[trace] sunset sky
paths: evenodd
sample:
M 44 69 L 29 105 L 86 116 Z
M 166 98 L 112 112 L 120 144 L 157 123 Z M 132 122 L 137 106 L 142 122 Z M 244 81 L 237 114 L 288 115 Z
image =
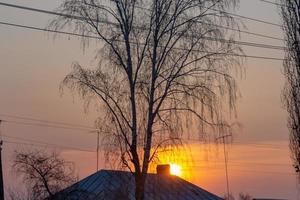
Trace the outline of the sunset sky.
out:
M 96 134 L 87 130 L 71 130 L 41 126 L 29 126 L 28 121 L 7 116 L 29 117 L 44 120 L 83 125 L 92 126 L 99 111 L 93 109 L 93 104 L 85 114 L 82 100 L 75 94 L 70 93 L 67 89 L 62 96 L 59 91 L 59 84 L 71 69 L 71 65 L 75 60 L 88 66 L 94 64 L 93 59 L 100 44 L 92 41 L 89 46 L 83 50 L 79 38 L 60 35 L 54 39 L 54 35 L 48 33 L 0 25 L 0 119 L 5 120 L 1 127 L 4 143 L 3 148 L 5 179 L 8 184 L 13 184 L 10 163 L 12 152 L 15 150 L 28 148 L 28 145 L 13 143 L 31 143 L 17 138 L 54 144 L 62 146 L 69 146 L 75 149 L 61 149 L 62 155 L 69 160 L 75 162 L 79 176 L 82 178 L 94 172 L 96 167 L 96 157 L 94 152 L 78 151 L 74 148 L 91 151 L 96 151 Z M 235 133 L 233 143 L 228 145 L 230 190 L 233 194 L 248 193 L 254 197 L 269 197 L 289 199 L 297 199 L 298 194 L 296 178 L 292 169 L 288 145 L 288 131 L 286 127 L 287 115 L 281 103 L 281 91 L 284 83 L 282 61 L 255 59 L 248 58 L 244 63 L 245 71 L 243 77 L 237 76 L 238 84 L 241 95 L 237 107 L 237 120 L 243 126 Z M 164 161 L 178 164 L 182 169 L 182 175 L 188 180 L 204 188 L 221 196 L 225 195 L 226 189 L 223 152 L 222 146 L 216 147 L 207 144 L 197 143 L 190 143 L 188 149 L 179 153 L 183 159 L 167 156 Z M 0 6 L 0 22 L 7 22 L 44 28 L 54 16 Z M 276 6 L 257 0 L 241 0 L 237 13 L 242 15 L 276 23 L 281 23 Z M 283 38 L 281 28 L 252 21 L 242 20 L 248 31 L 276 37 Z M 59 4 L 60 0 L 0 0 L 4 2 L 49 10 L 54 10 Z M 245 54 L 250 55 L 284 58 L 283 51 L 249 47 L 243 47 Z M 282 41 L 241 34 L 240 40 L 282 46 Z M 188 151 L 192 156 L 190 162 L 184 158 Z M 105 168 L 103 157 L 99 167 Z

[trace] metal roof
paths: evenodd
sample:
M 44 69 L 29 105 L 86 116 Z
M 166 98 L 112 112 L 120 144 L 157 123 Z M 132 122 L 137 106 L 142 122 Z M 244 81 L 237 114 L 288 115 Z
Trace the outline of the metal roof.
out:
M 102 170 L 78 182 L 57 194 L 57 199 L 74 200 L 134 200 L 134 178 L 131 172 L 106 170 Z M 163 176 L 155 174 L 148 174 L 146 179 L 145 194 L 145 200 L 219 200 L 223 199 L 199 187 L 176 176 Z

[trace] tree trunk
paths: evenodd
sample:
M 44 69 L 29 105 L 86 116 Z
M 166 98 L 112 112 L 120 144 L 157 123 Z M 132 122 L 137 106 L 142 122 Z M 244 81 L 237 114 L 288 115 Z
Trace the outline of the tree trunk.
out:
M 136 182 L 135 187 L 136 185 L 135 192 L 135 199 L 138 200 L 144 200 L 145 183 L 145 176 L 142 175 L 142 173 L 137 173 L 135 176 L 135 184 Z

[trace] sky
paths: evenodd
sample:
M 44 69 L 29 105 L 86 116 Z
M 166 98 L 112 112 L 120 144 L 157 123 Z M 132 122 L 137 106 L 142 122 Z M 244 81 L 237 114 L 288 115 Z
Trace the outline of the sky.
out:
M 82 99 L 66 90 L 62 95 L 59 90 L 59 84 L 71 69 L 71 64 L 76 61 L 86 65 L 91 65 L 99 44 L 91 42 L 89 46 L 83 51 L 79 38 L 64 36 L 55 37 L 48 33 L 17 28 L 0 25 L 0 119 L 6 120 L 1 127 L 1 132 L 5 141 L 3 148 L 5 180 L 8 184 L 13 184 L 13 173 L 10 168 L 13 151 L 28 148 L 28 145 L 15 144 L 11 142 L 23 142 L 19 138 L 42 141 L 42 142 L 94 151 L 96 147 L 96 134 L 86 130 L 70 130 L 40 126 L 33 126 L 17 123 L 26 121 L 6 116 L 10 115 L 91 126 L 100 111 L 91 107 L 85 112 Z M 241 192 L 248 193 L 255 197 L 272 197 L 290 199 L 298 199 L 297 183 L 291 165 L 288 146 L 288 131 L 286 127 L 287 115 L 282 105 L 281 98 L 281 91 L 284 83 L 282 61 L 254 59 L 249 58 L 244 63 L 245 73 L 244 77 L 237 77 L 241 97 L 238 102 L 237 109 L 237 119 L 243 126 L 234 136 L 233 144 L 227 146 L 229 162 L 228 164 L 230 191 L 236 195 Z M 189 144 L 189 151 L 192 155 L 192 162 L 169 158 L 165 161 L 174 162 L 180 162 L 188 180 L 210 191 L 222 196 L 226 191 L 226 186 L 222 148 L 204 144 Z M 0 6 L 0 21 L 40 27 L 45 28 L 53 16 Z M 276 23 L 281 23 L 275 6 L 256 0 L 242 0 L 236 12 L 239 14 Z M 95 152 L 88 152 L 69 149 L 61 149 L 62 155 L 76 164 L 78 175 L 82 178 L 94 172 L 96 159 Z M 243 20 L 244 24 L 248 31 L 283 38 L 282 32 L 279 27 Z M 0 0 L 4 2 L 50 10 L 54 10 L 59 4 L 60 0 L 33 0 L 29 1 L 19 0 Z M 283 58 L 283 51 L 255 48 L 243 47 L 245 54 L 263 56 Z M 284 45 L 279 41 L 241 34 L 241 40 L 274 45 Z M 101 156 L 100 168 L 106 167 Z

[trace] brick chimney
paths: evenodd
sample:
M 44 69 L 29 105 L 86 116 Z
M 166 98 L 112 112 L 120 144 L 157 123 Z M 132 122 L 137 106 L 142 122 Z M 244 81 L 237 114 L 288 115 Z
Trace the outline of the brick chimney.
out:
M 168 175 L 170 175 L 170 165 L 168 164 L 164 164 L 166 165 L 157 165 L 156 170 L 158 175 L 170 176 Z

